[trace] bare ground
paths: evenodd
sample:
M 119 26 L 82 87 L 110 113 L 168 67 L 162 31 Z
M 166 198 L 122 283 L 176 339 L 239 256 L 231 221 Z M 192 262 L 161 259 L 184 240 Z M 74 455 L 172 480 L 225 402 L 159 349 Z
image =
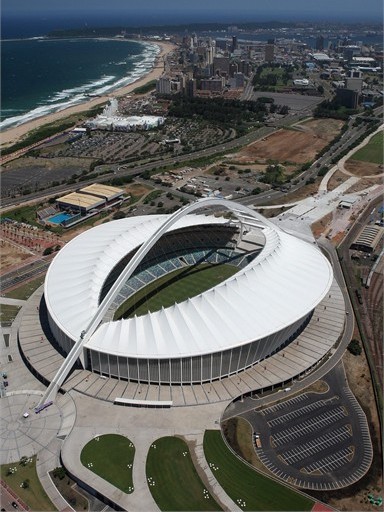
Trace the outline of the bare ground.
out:
M 326 214 L 323 218 L 316 222 L 311 225 L 311 229 L 314 236 L 316 238 L 320 237 L 321 234 L 327 229 L 331 222 L 333 217 L 332 213 Z
M 352 193 L 361 191 L 365 189 L 374 185 L 382 185 L 383 182 L 381 177 L 376 177 L 378 178 L 363 178 L 353 185 L 348 189 L 347 189 L 346 193 Z
M 288 162 L 300 164 L 310 161 L 314 159 L 318 151 L 324 147 L 338 134 L 343 123 L 336 120 L 312 120 L 305 124 L 305 130 L 280 130 L 264 139 L 251 144 L 234 155 L 234 159 L 244 163 L 248 161 L 263 163 L 269 160 L 275 160 L 281 162 Z
M 356 160 L 351 159 L 346 162 L 344 166 L 346 170 L 355 176 L 359 177 L 370 176 L 374 176 L 383 174 L 383 165 L 368 162 L 364 162 Z
M 344 182 L 351 177 L 339 170 L 337 170 L 328 181 L 327 188 L 328 191 L 332 191 Z
M 26 251 L 2 239 L 1 238 L 0 245 L 1 250 L 0 255 L 0 270 L 2 273 L 11 267 L 23 263 L 32 257 L 33 259 L 33 255 Z

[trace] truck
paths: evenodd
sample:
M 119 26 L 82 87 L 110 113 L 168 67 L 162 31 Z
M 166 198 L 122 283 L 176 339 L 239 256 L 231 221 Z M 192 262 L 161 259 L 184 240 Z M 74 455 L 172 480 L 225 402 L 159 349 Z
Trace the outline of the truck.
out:
M 259 434 L 254 434 L 254 442 L 256 446 L 256 448 L 260 448 L 262 447 L 261 443 L 260 436 Z

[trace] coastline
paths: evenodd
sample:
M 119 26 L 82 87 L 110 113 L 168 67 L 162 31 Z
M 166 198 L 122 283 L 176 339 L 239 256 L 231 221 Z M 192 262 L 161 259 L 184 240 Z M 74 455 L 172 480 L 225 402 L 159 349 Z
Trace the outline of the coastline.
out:
M 150 81 L 154 80 L 160 77 L 164 70 L 163 61 L 164 56 L 171 52 L 176 48 L 176 44 L 162 41 L 143 41 L 160 46 L 160 52 L 157 56 L 152 69 L 146 74 L 130 84 L 115 90 L 108 94 L 98 97 L 77 105 L 66 108 L 60 111 L 49 114 L 32 120 L 15 127 L 2 131 L 1 136 L 1 146 L 7 146 L 16 143 L 29 132 L 46 124 L 54 122 L 58 120 L 63 119 L 74 114 L 78 114 L 108 101 L 112 98 L 132 93 L 133 90 L 144 85 Z

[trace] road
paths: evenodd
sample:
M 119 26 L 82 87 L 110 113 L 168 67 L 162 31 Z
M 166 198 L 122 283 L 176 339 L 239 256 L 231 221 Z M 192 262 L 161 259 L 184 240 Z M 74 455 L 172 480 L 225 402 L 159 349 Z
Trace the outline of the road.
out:
M 339 254 L 341 262 L 355 312 L 363 342 L 365 346 L 368 361 L 378 401 L 379 418 L 383 419 L 383 411 L 381 405 L 382 401 L 383 375 L 380 366 L 383 360 L 383 346 L 382 339 L 375 338 L 370 328 L 370 323 L 365 320 L 370 313 L 367 309 L 366 299 L 369 292 L 362 288 L 362 293 L 364 302 L 361 306 L 357 300 L 354 291 L 361 286 L 360 282 L 356 282 L 354 263 L 350 260 L 349 247 L 360 231 L 364 226 L 368 224 L 370 215 L 372 209 L 382 205 L 383 199 L 380 195 L 375 201 L 370 202 L 358 219 L 354 223 L 339 247 Z
M 1 291 L 2 293 L 6 290 L 19 284 L 25 281 L 36 277 L 46 272 L 51 262 L 51 258 L 42 258 L 42 259 L 25 265 L 15 270 L 2 275 L 1 278 Z
M 107 166 L 114 171 L 113 177 L 126 176 L 136 176 L 160 166 L 166 166 L 206 158 L 225 153 L 252 143 L 271 134 L 278 129 L 304 119 L 309 116 L 308 112 L 289 114 L 283 118 L 274 121 L 272 126 L 264 126 L 243 136 L 221 144 L 203 149 L 187 154 L 172 156 L 162 159 L 143 162 L 138 161 L 134 168 L 128 169 L 129 164 L 112 164 Z M 306 180 L 317 176 L 318 168 L 325 165 L 330 165 L 331 159 L 336 159 L 341 152 L 349 146 L 360 136 L 366 132 L 366 128 L 363 124 L 353 128 L 355 119 L 351 117 L 347 130 L 340 141 L 338 142 L 312 165 L 309 169 L 297 177 L 298 183 L 290 189 L 290 192 L 296 191 L 305 185 Z M 30 201 L 69 192 L 77 188 L 78 183 L 71 187 L 66 184 L 51 188 L 15 198 L 3 198 L 0 211 L 3 212 Z M 254 204 L 259 205 L 266 199 L 276 199 L 285 195 L 278 191 L 270 191 L 259 195 L 256 202 L 254 196 L 243 198 L 239 201 L 243 204 Z M 112 173 L 99 178 L 81 181 L 81 185 L 86 186 L 95 182 L 103 182 L 111 179 Z M 375 114 L 382 112 L 382 106 L 375 110 Z

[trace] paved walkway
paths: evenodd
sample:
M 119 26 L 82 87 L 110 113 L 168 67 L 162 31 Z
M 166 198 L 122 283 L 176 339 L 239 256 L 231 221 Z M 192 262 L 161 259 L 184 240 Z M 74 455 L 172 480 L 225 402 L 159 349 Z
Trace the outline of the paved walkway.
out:
M 0 304 L 16 306 L 22 306 L 27 302 L 24 300 L 14 299 L 10 298 L 0 297 Z
M 74 391 L 69 391 L 78 412 L 76 423 L 71 433 L 63 443 L 62 452 L 62 457 L 64 465 L 79 478 L 95 488 L 125 510 L 146 511 L 157 511 L 158 507 L 154 501 L 147 484 L 146 471 L 146 460 L 149 449 L 154 442 L 161 437 L 178 435 L 184 437 L 191 444 L 196 443 L 195 453 L 197 462 L 207 476 L 207 481 L 211 483 L 213 476 L 210 471 L 202 450 L 202 442 L 205 429 L 218 429 L 218 424 L 222 413 L 228 402 L 200 406 L 165 409 L 151 409 L 114 406 L 110 403 L 99 401 L 82 395 Z M 95 436 L 111 432 L 126 436 L 135 445 L 135 457 L 133 467 L 133 474 L 134 492 L 130 494 L 123 493 L 82 465 L 80 461 L 80 455 L 83 448 Z M 215 480 L 214 487 L 209 487 L 210 493 L 229 510 L 238 510 L 237 506 L 225 493 Z

